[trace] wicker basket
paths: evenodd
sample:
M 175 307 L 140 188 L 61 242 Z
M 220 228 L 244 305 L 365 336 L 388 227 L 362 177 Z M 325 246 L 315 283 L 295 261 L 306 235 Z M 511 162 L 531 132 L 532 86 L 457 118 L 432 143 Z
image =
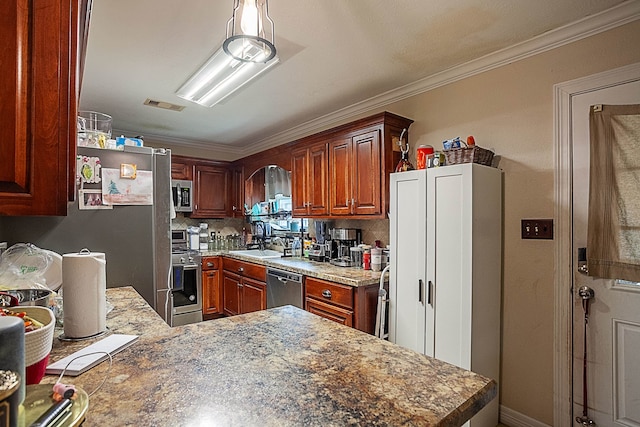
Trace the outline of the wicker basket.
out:
M 473 147 L 468 147 L 445 150 L 444 153 L 446 157 L 446 162 L 448 165 L 468 163 L 476 163 L 488 166 L 491 166 L 494 152 L 477 146 L 471 146 Z
M 18 311 L 24 311 L 29 316 L 42 323 L 43 327 L 30 332 L 26 332 L 24 341 L 25 349 L 25 368 L 26 384 L 38 384 L 44 375 L 50 352 L 52 348 L 55 323 L 55 317 L 52 311 L 46 307 L 32 306 L 20 306 L 15 308 Z

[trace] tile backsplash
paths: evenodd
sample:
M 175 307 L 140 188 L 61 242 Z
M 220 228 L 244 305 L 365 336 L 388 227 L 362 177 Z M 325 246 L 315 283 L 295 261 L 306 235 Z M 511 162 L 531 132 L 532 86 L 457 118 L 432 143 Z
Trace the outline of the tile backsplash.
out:
M 389 243 L 389 219 L 372 220 L 348 219 L 336 219 L 332 220 L 334 228 L 354 228 L 362 230 L 362 238 L 364 243 L 373 245 L 376 240 L 380 240 L 383 247 Z M 223 235 L 236 234 L 242 234 L 243 227 L 249 227 L 243 218 L 232 218 L 201 220 L 189 218 L 178 212 L 177 217 L 172 220 L 172 229 L 185 229 L 189 226 L 193 226 L 198 227 L 200 223 L 204 222 L 208 224 L 209 232 L 214 231 Z M 315 237 L 315 230 L 313 220 L 309 218 L 309 235 Z
M 209 233 L 214 232 L 221 233 L 221 235 L 242 234 L 242 230 L 246 225 L 244 219 L 240 218 L 210 219 L 194 219 L 187 217 L 180 213 L 176 213 L 176 218 L 172 220 L 172 229 L 185 229 L 189 226 L 199 227 L 200 223 L 207 223 L 208 225 Z

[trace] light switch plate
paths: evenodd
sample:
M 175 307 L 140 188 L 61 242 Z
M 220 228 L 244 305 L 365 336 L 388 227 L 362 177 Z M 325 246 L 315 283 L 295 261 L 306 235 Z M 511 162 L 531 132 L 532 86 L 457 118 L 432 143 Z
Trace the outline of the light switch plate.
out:
M 521 219 L 521 231 L 522 239 L 553 239 L 553 219 Z

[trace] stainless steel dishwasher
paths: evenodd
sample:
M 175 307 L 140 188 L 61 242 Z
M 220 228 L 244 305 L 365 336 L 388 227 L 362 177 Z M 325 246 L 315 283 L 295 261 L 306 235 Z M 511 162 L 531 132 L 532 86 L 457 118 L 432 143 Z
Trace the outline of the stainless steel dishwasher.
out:
M 267 268 L 267 308 L 272 308 L 287 305 L 292 305 L 303 309 L 302 275 L 272 268 Z

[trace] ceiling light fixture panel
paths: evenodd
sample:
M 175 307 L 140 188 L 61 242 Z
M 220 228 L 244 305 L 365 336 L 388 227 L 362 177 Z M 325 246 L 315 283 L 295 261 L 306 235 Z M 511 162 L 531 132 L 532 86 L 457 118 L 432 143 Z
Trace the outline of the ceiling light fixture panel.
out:
M 274 25 L 268 14 L 268 0 L 234 0 L 233 17 L 227 22 L 227 38 L 222 45 L 176 92 L 179 97 L 208 107 L 218 104 L 252 80 L 272 67 L 279 62 L 274 43 Z
M 235 92 L 261 74 L 280 62 L 277 56 L 266 63 L 242 62 L 228 56 L 221 47 L 194 74 L 180 87 L 176 93 L 179 97 L 204 106 L 211 107 L 221 102 Z

